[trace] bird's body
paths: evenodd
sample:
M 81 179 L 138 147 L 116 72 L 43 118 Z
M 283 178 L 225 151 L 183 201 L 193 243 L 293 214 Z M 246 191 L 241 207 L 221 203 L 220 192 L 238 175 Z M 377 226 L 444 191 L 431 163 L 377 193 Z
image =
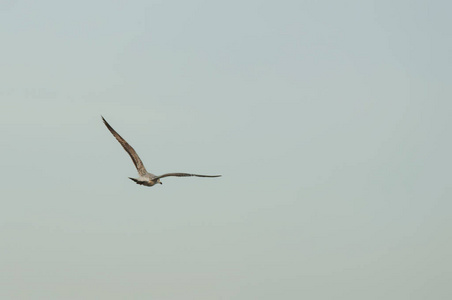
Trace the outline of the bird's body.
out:
M 140 185 L 148 186 L 152 186 L 158 183 L 162 184 L 161 183 L 159 180 L 153 180 L 153 178 L 157 177 L 156 175 L 149 173 L 144 176 L 139 176 L 139 178 L 134 178 L 130 177 L 128 178 L 132 180 L 135 182 Z
M 109 130 L 122 146 L 131 158 L 138 172 L 139 176 L 138 178 L 129 178 L 138 184 L 146 186 L 152 186 L 156 184 L 162 184 L 159 178 L 170 177 L 168 176 L 185 177 L 191 176 L 202 177 L 219 177 L 222 175 L 204 175 L 185 173 L 168 173 L 158 176 L 148 172 L 145 167 L 135 150 L 111 127 L 106 120 L 102 117 L 103 122 Z

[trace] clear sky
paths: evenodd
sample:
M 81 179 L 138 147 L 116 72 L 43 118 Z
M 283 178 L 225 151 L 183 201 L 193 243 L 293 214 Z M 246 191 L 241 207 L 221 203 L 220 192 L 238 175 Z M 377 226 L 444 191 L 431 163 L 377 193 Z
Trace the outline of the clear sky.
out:
M 452 26 L 450 1 L 254 1 L 250 0 L 210 1 L 46 1 L 0 0 L 0 183 L 0 299 L 245 299 L 452 299 L 452 263 L 451 114 Z M 136 185 L 126 177 L 136 177 L 136 171 L 129 157 L 101 122 L 101 114 L 137 151 L 150 172 L 158 174 L 174 171 L 224 175 L 220 178 L 165 178 L 162 185 L 150 188 Z

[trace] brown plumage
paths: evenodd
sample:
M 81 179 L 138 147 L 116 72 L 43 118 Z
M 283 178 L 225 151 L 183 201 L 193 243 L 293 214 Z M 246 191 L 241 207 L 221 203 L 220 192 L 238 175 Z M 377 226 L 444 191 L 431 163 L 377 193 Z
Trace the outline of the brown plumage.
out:
M 162 178 L 171 176 L 180 177 L 188 177 L 192 176 L 199 177 L 208 177 L 212 178 L 215 177 L 219 177 L 222 175 L 205 175 L 185 173 L 168 173 L 158 176 L 148 172 L 145 168 L 141 160 L 135 150 L 112 128 L 106 120 L 102 117 L 103 122 L 109 130 L 122 146 L 131 158 L 139 174 L 139 178 L 129 178 L 138 184 L 148 186 L 152 186 L 158 183 L 162 184 L 160 180 Z

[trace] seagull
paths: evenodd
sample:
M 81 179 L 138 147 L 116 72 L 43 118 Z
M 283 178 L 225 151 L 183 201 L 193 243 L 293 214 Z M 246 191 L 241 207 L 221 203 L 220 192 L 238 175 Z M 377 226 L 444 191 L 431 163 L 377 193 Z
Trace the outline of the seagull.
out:
M 191 176 L 202 177 L 207 177 L 211 178 L 215 177 L 219 177 L 222 175 L 204 175 L 185 173 L 168 173 L 158 176 L 148 172 L 145 168 L 140 158 L 134 149 L 113 129 L 105 119 L 101 116 L 104 123 L 109 130 L 122 146 L 131 158 L 138 172 L 139 176 L 138 178 L 134 178 L 128 177 L 132 180 L 137 184 L 151 187 L 158 183 L 162 185 L 161 178 L 173 176 L 180 177 L 187 177 Z

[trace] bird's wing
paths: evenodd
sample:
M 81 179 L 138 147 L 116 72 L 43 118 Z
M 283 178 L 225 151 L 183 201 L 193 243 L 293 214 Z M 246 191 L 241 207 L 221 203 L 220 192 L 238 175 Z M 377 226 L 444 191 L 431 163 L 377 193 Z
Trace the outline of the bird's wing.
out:
M 125 150 L 130 156 L 139 174 L 139 175 L 143 175 L 147 174 L 147 172 L 141 160 L 135 150 L 110 126 L 106 120 L 102 117 L 102 119 L 104 123 L 109 130 L 122 146 Z
M 208 177 L 212 178 L 215 177 L 219 177 L 222 175 L 201 175 L 197 174 L 183 173 L 168 173 L 152 178 L 152 180 L 156 180 L 165 177 L 173 176 L 180 177 L 188 177 L 192 176 L 201 177 Z

